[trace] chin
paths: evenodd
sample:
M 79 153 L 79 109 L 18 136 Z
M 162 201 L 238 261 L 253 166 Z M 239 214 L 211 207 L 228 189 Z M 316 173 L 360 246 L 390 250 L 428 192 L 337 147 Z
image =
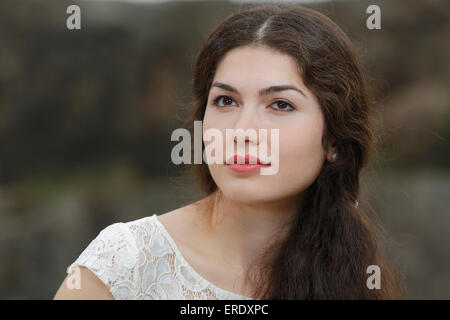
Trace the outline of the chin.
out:
M 218 186 L 223 194 L 230 200 L 238 203 L 250 205 L 255 204 L 260 204 L 269 200 L 269 197 L 273 197 L 273 193 L 269 187 L 270 185 L 265 182 L 265 185 L 261 185 L 261 181 L 256 182 L 256 181 L 236 179 L 235 180 L 227 179 L 227 181 L 221 181 Z
M 210 172 L 216 184 L 223 194 L 229 199 L 236 202 L 244 204 L 260 204 L 268 201 L 272 201 L 283 196 L 275 194 L 273 189 L 273 185 L 281 185 L 274 180 L 275 176 L 266 176 L 258 174 L 242 175 L 228 172 L 229 169 L 223 170 L 210 167 Z

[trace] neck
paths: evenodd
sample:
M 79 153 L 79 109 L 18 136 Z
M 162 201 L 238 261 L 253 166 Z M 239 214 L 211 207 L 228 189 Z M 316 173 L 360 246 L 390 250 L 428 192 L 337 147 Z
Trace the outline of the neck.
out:
M 280 200 L 269 202 L 254 204 L 240 203 L 228 198 L 219 191 L 217 191 L 204 199 L 209 209 L 204 211 L 204 229 L 208 235 L 208 239 L 212 239 L 206 245 L 207 249 L 215 255 L 221 261 L 225 260 L 237 273 L 241 273 L 249 266 L 259 253 L 262 253 L 265 248 L 273 241 L 282 237 L 286 232 L 290 222 L 298 212 L 301 204 L 301 195 Z

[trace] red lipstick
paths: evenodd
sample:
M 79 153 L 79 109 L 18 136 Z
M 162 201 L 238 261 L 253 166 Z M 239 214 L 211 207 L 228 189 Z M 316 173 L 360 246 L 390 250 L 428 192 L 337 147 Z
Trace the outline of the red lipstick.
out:
M 270 163 L 266 164 L 262 163 L 260 159 L 252 156 L 251 155 L 247 155 L 244 157 L 236 155 L 234 155 L 228 159 L 226 163 L 227 167 L 236 172 L 244 173 L 249 172 L 254 172 L 259 171 L 262 167 L 266 167 L 270 166 Z

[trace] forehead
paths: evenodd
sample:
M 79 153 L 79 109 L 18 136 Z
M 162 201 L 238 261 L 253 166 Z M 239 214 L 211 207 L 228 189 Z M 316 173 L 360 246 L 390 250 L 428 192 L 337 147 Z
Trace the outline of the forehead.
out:
M 281 83 L 286 84 L 298 85 L 304 87 L 296 61 L 290 56 L 274 49 L 264 46 L 243 46 L 232 49 L 227 53 L 220 62 L 217 68 L 214 80 L 226 82 L 231 82 L 237 86 L 241 86 L 253 84 L 259 87 Z

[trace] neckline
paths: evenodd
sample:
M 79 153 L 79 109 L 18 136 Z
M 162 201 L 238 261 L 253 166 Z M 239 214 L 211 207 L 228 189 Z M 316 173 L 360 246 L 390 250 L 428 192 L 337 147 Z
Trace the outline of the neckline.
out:
M 223 295 L 235 297 L 241 299 L 250 300 L 254 300 L 253 298 L 233 292 L 224 289 L 217 286 L 205 278 L 201 275 L 190 265 L 181 252 L 178 247 L 174 240 L 165 227 L 159 220 L 156 213 L 149 217 L 154 220 L 166 236 L 166 237 L 170 243 L 175 252 L 183 262 L 191 273 L 197 278 L 201 281 L 209 285 L 215 290 L 219 292 Z

